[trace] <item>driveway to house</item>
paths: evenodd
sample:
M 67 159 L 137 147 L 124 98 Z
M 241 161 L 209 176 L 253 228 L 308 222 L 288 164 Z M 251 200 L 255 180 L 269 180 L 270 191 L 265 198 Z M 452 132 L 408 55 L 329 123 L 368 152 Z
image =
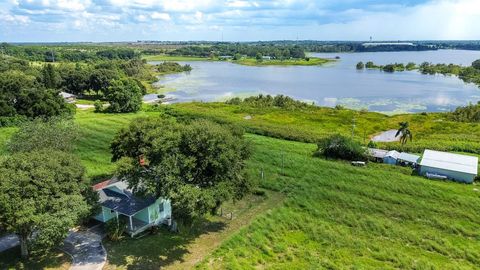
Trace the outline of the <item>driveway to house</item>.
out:
M 106 262 L 107 255 L 101 241 L 102 237 L 101 233 L 94 230 L 87 231 L 71 231 L 64 241 L 64 245 L 60 248 L 65 252 L 68 253 L 73 259 L 70 270 L 101 270 Z
M 14 247 L 20 244 L 19 241 L 18 236 L 14 234 L 8 234 L 1 237 L 0 238 L 0 252 L 2 252 L 6 250 Z

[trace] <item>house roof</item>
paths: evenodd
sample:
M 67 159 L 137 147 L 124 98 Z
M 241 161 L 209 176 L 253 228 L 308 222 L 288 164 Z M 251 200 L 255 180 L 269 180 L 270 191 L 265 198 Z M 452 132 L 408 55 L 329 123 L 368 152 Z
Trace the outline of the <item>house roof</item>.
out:
M 452 171 L 460 172 L 477 175 L 478 170 L 478 157 L 450 153 L 430 150 L 426 149 L 424 153 L 420 165 L 430 167 L 442 169 Z
M 76 96 L 76 95 L 65 92 L 61 92 L 58 94 L 64 98 L 75 98 Z
M 386 157 L 391 157 L 395 159 L 398 159 L 400 155 L 400 153 L 398 151 L 394 150 L 390 151 L 388 151 L 385 156 Z
M 133 195 L 126 182 L 115 178 L 113 179 L 107 180 L 97 184 L 93 188 L 99 193 L 99 203 L 103 206 L 110 209 L 118 212 L 125 215 L 131 216 L 138 212 L 155 203 L 156 199 L 153 197 L 141 198 Z
M 401 152 L 398 158 L 398 159 L 409 162 L 414 163 L 418 163 L 420 156 L 412 154 Z
M 376 158 L 384 158 L 385 156 L 388 152 L 387 150 L 378 149 L 370 148 L 368 150 L 369 155 L 370 155 Z

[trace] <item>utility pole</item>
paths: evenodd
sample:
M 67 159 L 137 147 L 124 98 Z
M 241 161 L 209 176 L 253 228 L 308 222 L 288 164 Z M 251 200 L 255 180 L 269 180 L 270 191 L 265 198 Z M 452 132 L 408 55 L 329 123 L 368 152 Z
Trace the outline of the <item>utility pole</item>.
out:
M 354 131 L 356 126 L 355 122 L 356 124 L 355 116 L 352 121 L 352 140 L 354 137 Z

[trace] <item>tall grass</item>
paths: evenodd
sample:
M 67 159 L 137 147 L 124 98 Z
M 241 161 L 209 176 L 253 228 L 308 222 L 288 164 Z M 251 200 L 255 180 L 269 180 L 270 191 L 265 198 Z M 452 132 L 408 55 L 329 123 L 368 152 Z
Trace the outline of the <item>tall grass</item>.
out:
M 309 142 L 316 142 L 321 138 L 337 133 L 347 136 L 351 136 L 353 130 L 354 137 L 359 141 L 365 144 L 375 135 L 384 131 L 398 128 L 398 123 L 406 121 L 410 122 L 410 128 L 413 133 L 413 141 L 403 146 L 399 143 L 380 143 L 379 147 L 420 153 L 426 148 L 444 151 L 468 152 L 480 154 L 480 125 L 472 123 L 462 123 L 450 121 L 446 114 L 439 113 L 419 114 L 408 114 L 389 116 L 372 112 L 316 107 L 292 110 L 276 108 L 263 108 L 239 105 L 230 105 L 222 103 L 183 103 L 173 105 L 173 108 L 181 114 L 209 118 L 222 122 L 229 122 L 236 123 L 244 127 L 251 133 L 290 140 Z M 251 116 L 251 119 L 245 119 L 245 116 Z M 355 120 L 355 129 L 352 128 Z

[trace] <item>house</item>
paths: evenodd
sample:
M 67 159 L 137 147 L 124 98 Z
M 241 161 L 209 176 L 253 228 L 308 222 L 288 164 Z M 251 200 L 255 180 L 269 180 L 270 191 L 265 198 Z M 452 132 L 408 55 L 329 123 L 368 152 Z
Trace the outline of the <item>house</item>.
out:
M 450 153 L 430 150 L 425 150 L 425 151 L 421 160 L 419 174 L 426 176 L 435 176 L 435 178 L 444 178 L 466 183 L 472 183 L 478 172 L 478 157 Z
M 392 150 L 393 151 L 388 151 L 384 157 L 383 160 L 384 163 L 392 165 L 396 165 L 397 163 L 398 157 L 399 159 L 400 153 L 398 151 Z
M 93 185 L 93 189 L 99 193 L 99 202 L 101 206 L 100 212 L 93 218 L 101 222 L 106 222 L 114 218 L 125 221 L 126 224 L 125 231 L 132 237 L 144 231 L 153 226 L 161 224 L 171 225 L 171 206 L 170 201 L 162 198 L 153 198 L 155 197 L 142 198 L 134 196 L 127 183 L 116 178 Z
M 71 94 L 66 92 L 60 92 L 59 95 L 66 101 L 64 102 L 71 103 L 75 103 L 76 101 L 76 95 Z
M 403 152 L 401 152 L 397 160 L 398 163 L 403 166 L 410 166 L 415 167 L 418 165 L 420 158 L 420 156 Z
M 372 148 L 368 148 L 368 155 L 376 162 L 383 162 L 383 160 L 388 152 L 387 150 L 378 149 Z

